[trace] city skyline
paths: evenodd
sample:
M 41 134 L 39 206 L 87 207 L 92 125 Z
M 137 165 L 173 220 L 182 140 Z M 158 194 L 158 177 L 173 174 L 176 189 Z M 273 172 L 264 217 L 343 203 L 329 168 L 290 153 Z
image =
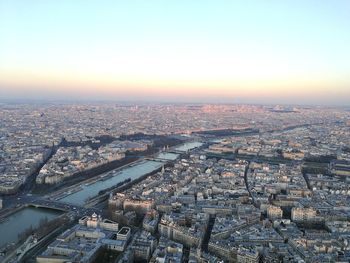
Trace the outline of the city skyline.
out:
M 349 106 L 350 98 L 350 63 L 349 44 L 350 40 L 348 11 L 350 7 L 348 1 L 310 1 L 306 3 L 301 1 L 238 2 L 223 1 L 218 3 L 177 1 L 170 3 L 155 1 L 151 3 L 114 1 L 101 3 L 96 1 L 81 2 L 9 1 L 1 0 L 0 5 L 1 14 L 0 27 L 0 99 L 77 100 L 111 100 L 189 102 L 258 103 L 341 105 Z

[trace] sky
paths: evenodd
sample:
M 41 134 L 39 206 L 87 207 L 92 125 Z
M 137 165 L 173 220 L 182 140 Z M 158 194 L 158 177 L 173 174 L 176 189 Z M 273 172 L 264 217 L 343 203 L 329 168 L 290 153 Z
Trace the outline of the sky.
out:
M 65 100 L 128 100 L 196 102 L 304 104 L 350 105 L 350 1 L 346 0 L 282 0 L 235 0 L 190 0 L 112 0 L 0 0 L 0 100 L 12 99 Z

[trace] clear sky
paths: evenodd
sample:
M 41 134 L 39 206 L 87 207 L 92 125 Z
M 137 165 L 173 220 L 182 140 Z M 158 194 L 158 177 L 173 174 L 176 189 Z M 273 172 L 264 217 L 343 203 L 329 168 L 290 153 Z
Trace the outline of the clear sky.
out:
M 222 0 L 125 0 L 121 1 L 85 0 L 0 0 L 0 99 L 45 99 L 152 100 L 175 101 L 287 103 L 296 104 L 327 104 L 350 105 L 350 0 L 343 0 L 257 0 L 226 1 Z

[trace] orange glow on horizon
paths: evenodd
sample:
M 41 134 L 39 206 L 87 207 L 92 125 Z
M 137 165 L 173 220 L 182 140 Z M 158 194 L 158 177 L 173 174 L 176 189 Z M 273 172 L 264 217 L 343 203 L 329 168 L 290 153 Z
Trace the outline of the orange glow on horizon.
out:
M 29 73 L 19 72 L 6 72 L 0 80 L 0 85 L 4 87 L 15 88 L 22 92 L 41 92 L 48 91 L 58 94 L 64 94 L 81 95 L 87 97 L 97 95 L 111 99 L 116 99 L 120 96 L 140 97 L 144 96 L 165 97 L 179 97 L 206 98 L 210 97 L 223 98 L 234 98 L 238 97 L 245 98 L 253 97 L 264 98 L 269 98 L 288 97 L 297 98 L 303 96 L 315 96 L 325 97 L 333 94 L 332 84 L 324 80 L 315 81 L 306 79 L 290 80 L 263 79 L 259 80 L 212 80 L 203 81 L 199 80 L 187 80 L 134 78 L 130 79 L 113 79 L 113 77 L 77 74 L 68 73 L 61 75 L 37 73 L 33 72 Z M 346 82 L 339 82 L 339 86 L 336 91 L 338 95 L 349 96 L 350 92 L 346 87 Z M 340 90 L 339 87 L 345 87 Z

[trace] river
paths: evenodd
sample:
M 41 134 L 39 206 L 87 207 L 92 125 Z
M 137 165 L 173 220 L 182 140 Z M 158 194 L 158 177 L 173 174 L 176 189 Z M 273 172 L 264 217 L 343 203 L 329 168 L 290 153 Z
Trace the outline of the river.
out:
M 161 159 L 168 160 L 172 161 L 177 159 L 179 156 L 179 154 L 172 153 L 166 152 L 162 152 L 160 153 L 155 157 Z
M 83 205 L 87 199 L 97 196 L 100 191 L 110 188 L 125 180 L 129 178 L 133 180 L 137 179 L 144 175 L 152 172 L 158 169 L 164 165 L 164 162 L 150 161 L 144 161 L 133 165 L 135 166 L 130 166 L 114 173 L 112 177 L 110 177 L 105 180 L 99 180 L 92 184 L 88 185 L 82 185 L 82 189 L 65 197 L 59 200 L 69 203 L 79 205 Z
M 20 210 L 5 218 L 4 221 L 0 222 L 0 248 L 7 243 L 17 242 L 18 238 L 18 235 L 22 233 L 28 229 L 32 226 L 33 229 L 39 226 L 41 220 L 47 218 L 47 220 L 51 220 L 57 217 L 63 212 L 56 210 L 41 208 L 27 207 Z
M 186 143 L 175 148 L 175 150 L 182 152 L 186 152 L 199 147 L 203 145 L 203 143 L 199 142 L 190 142 Z

